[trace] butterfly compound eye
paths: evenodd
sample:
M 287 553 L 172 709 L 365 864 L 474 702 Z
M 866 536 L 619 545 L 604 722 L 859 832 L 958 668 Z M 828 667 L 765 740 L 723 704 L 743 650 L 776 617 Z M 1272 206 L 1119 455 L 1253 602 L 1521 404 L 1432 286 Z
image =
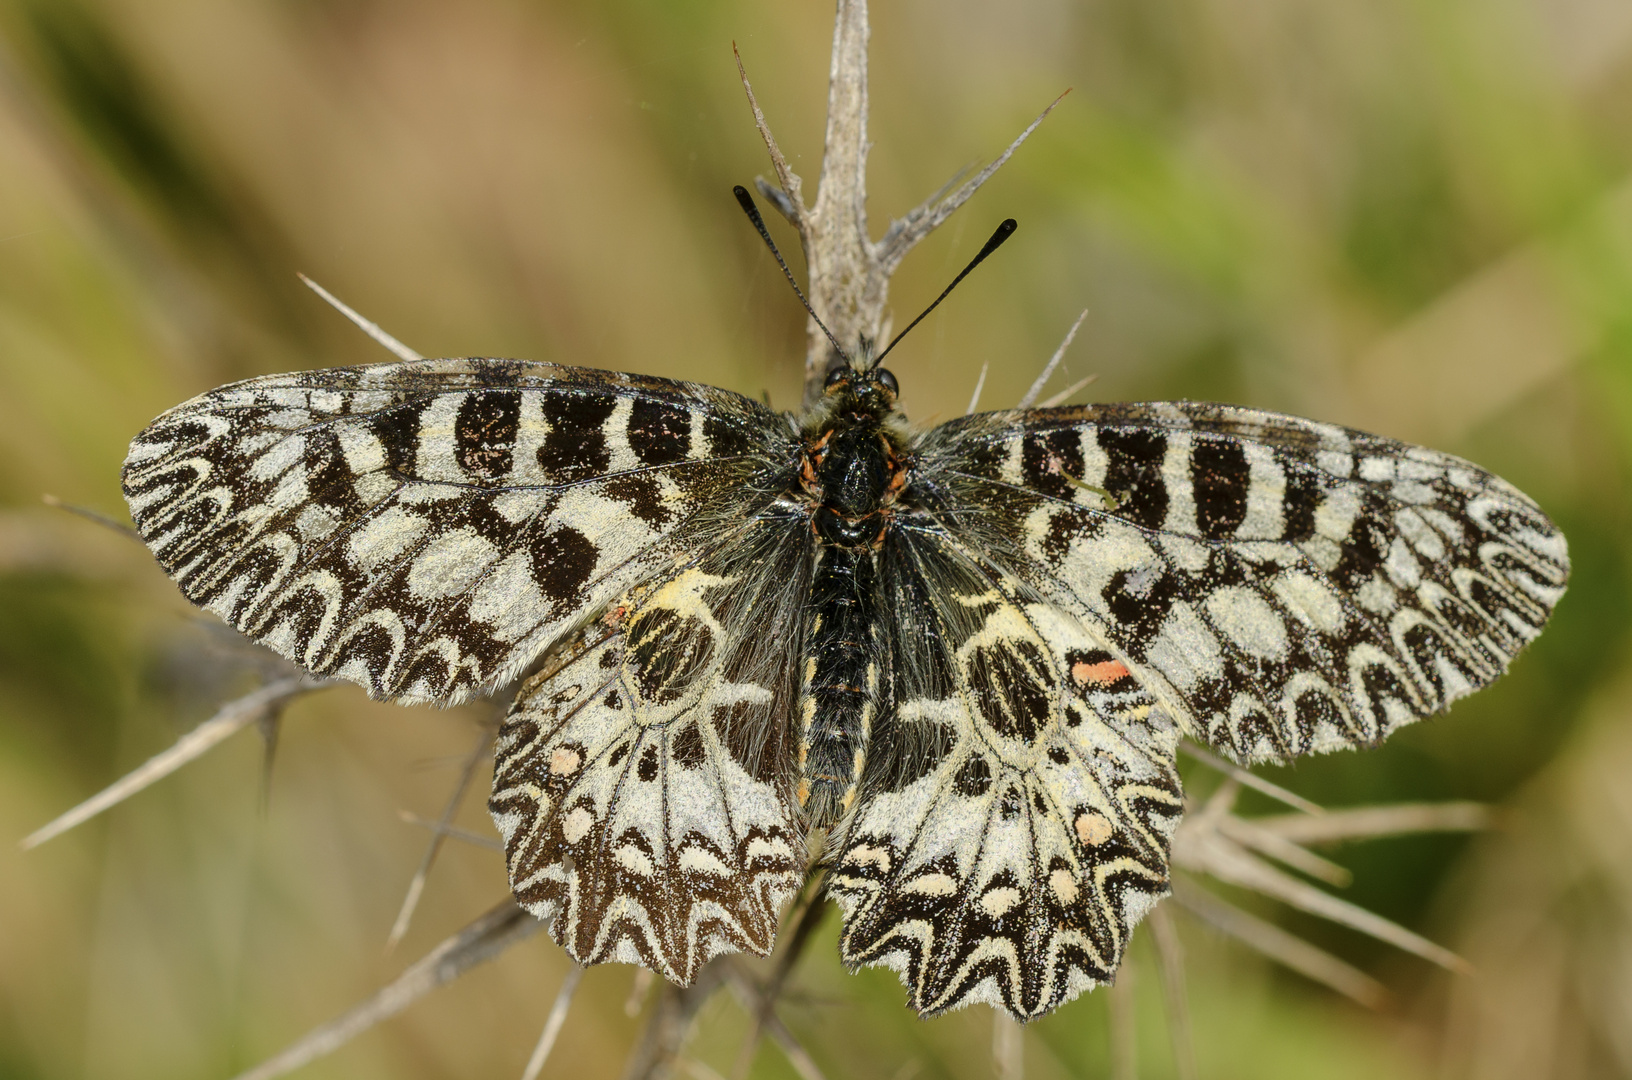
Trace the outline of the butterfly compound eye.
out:
M 893 373 L 886 369 L 880 369 L 873 374 L 877 382 L 887 390 L 890 395 L 899 396 L 899 388 L 897 380 Z
M 850 372 L 847 365 L 840 365 L 827 374 L 824 385 L 825 389 L 831 390 L 849 379 Z

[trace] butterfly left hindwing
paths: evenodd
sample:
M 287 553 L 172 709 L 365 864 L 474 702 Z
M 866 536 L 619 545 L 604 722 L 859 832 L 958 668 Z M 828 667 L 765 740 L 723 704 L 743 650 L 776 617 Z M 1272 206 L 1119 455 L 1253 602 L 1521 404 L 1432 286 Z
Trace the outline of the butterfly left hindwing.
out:
M 786 718 L 794 688 L 796 652 L 777 643 L 799 639 L 809 560 L 800 526 L 771 514 L 742 529 L 712 553 L 614 603 L 610 617 L 556 666 L 525 684 L 500 732 L 491 808 L 506 845 L 511 884 L 518 901 L 548 924 L 553 937 L 580 963 L 638 962 L 685 986 L 704 962 L 725 951 L 770 952 L 782 906 L 798 887 L 806 862 L 787 769 Z

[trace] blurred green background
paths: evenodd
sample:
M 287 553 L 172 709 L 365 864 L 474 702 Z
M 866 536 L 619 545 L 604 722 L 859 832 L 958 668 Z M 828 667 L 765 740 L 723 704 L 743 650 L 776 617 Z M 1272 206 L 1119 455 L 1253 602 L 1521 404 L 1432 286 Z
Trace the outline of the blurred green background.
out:
M 11 843 L 142 761 L 254 681 L 254 661 L 198 619 L 137 544 L 40 503 L 44 492 L 124 519 L 117 475 L 129 438 L 165 407 L 223 382 L 262 373 L 389 359 L 296 281 L 303 270 L 425 355 L 511 355 L 693 379 L 796 405 L 804 318 L 729 193 L 767 167 L 730 60 L 736 40 L 777 136 L 812 190 L 819 161 L 832 11 L 827 3 L 477 0 L 0 0 L 0 1078 L 226 1078 L 342 1011 L 506 893 L 498 856 L 453 844 L 436 869 L 412 934 L 391 956 L 381 946 L 426 839 L 398 813 L 439 814 L 481 713 L 378 706 L 350 688 L 304 700 L 287 714 L 269 787 L 251 733 L 83 828 L 25 855 Z M 1018 236 L 895 354 L 907 412 L 925 421 L 961 413 L 984 361 L 988 407 L 1015 401 L 1084 306 L 1090 313 L 1057 386 L 1097 371 L 1080 400 L 1191 397 L 1284 409 L 1430 444 L 1477 460 L 1531 493 L 1568 532 L 1575 571 L 1552 627 L 1496 687 L 1375 750 L 1275 770 L 1276 780 L 1328 805 L 1470 797 L 1507 807 L 1507 828 L 1485 837 L 1376 841 L 1335 853 L 1358 877 L 1347 896 L 1465 953 L 1480 973 L 1455 978 L 1363 939 L 1236 898 L 1383 979 L 1395 1005 L 1372 1014 L 1183 922 L 1202 1080 L 1279 1077 L 1632 1077 L 1632 519 L 1632 4 L 1619 0 L 913 0 L 873 11 L 870 205 L 874 234 L 961 168 L 994 155 L 1062 88 L 1075 90 L 996 179 L 903 265 L 892 290 L 899 324 L 933 296 L 1002 216 L 1021 220 Z M 566 965 L 542 934 L 300 1074 L 351 1078 L 518 1076 Z M 984 1008 L 919 1023 L 890 973 L 843 974 L 828 924 L 782 1013 L 830 1077 L 989 1076 L 992 1021 Z M 641 1022 L 625 1014 L 630 968 L 591 970 L 547 1074 L 615 1077 Z M 1107 1075 L 1106 1002 L 1096 992 L 1025 1030 L 1028 1077 Z M 1134 945 L 1143 1077 L 1174 1075 L 1148 941 Z M 706 1011 L 696 1052 L 727 1071 L 744 1021 L 723 996 Z M 458 820 L 490 833 L 476 793 Z M 755 1076 L 794 1075 L 767 1049 Z

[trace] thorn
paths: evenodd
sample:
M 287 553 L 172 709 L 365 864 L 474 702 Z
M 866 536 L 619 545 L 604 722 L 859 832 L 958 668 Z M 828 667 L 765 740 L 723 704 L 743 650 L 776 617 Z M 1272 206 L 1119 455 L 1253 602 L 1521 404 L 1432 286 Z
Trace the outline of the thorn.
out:
M 419 361 L 425 358 L 387 333 L 375 323 L 365 318 L 306 275 L 297 274 L 301 281 L 378 343 L 403 361 Z
M 330 1053 L 377 1024 L 403 1011 L 425 994 L 453 980 L 471 968 L 494 957 L 540 930 L 544 924 L 507 899 L 431 950 L 393 981 L 345 1014 L 317 1028 L 274 1057 L 239 1075 L 235 1080 L 273 1080 Z
M 1072 325 L 1064 339 L 1036 380 L 1017 404 L 1016 408 L 1023 409 L 1030 408 L 1037 400 L 1050 377 L 1063 360 L 1064 355 L 1087 316 L 1088 310 L 1084 309 Z
M 179 738 L 176 743 L 115 782 L 26 837 L 19 845 L 25 850 L 31 849 L 77 826 L 125 800 L 197 758 L 233 734 L 286 705 L 290 698 L 335 684 L 332 680 L 322 680 L 300 675 L 277 680 L 222 706 L 213 716 Z
M 975 413 L 989 370 L 989 361 L 983 363 L 975 388 L 965 415 L 971 415 Z
M 582 965 L 574 963 L 567 972 L 545 1024 L 544 1028 L 522 1075 L 522 1080 L 535 1080 L 539 1076 L 565 1021 L 569 1007 L 585 969 Z
M 1098 374 L 1091 374 L 1071 385 L 1058 393 L 1039 403 L 1039 408 L 1051 408 L 1062 404 L 1080 390 L 1097 380 Z
M 651 969 L 636 966 L 629 995 L 624 1004 L 625 1015 L 632 1018 L 638 1015 L 656 977 Z
M 992 1008 L 993 1022 L 992 1052 L 995 1077 L 999 1080 L 1024 1080 L 1023 1031 L 1018 1021 L 1005 1009 L 999 1006 Z
M 474 832 L 449 825 L 445 826 L 437 822 L 422 817 L 410 811 L 404 809 L 399 811 L 399 819 L 406 823 L 438 832 L 451 839 L 455 839 L 474 846 L 495 851 L 504 851 L 503 841 L 497 837 L 484 836 Z
M 770 130 L 755 96 L 735 41 L 732 48 L 741 83 L 753 115 L 755 125 L 769 153 L 780 187 L 779 197 L 770 194 L 766 186 L 756 180 L 756 185 L 787 219 L 797 228 L 804 240 L 806 210 L 802 201 L 802 181 L 791 168 Z
M 1185 984 L 1183 950 L 1169 910 L 1163 904 L 1158 904 L 1147 917 L 1157 949 L 1160 962 L 1158 968 L 1168 1014 L 1168 1023 L 1178 1080 L 1197 1080 L 1196 1068 Z
M 1307 814 L 1318 816 L 1327 813 L 1324 808 L 1309 800 L 1285 789 L 1219 757 L 1189 741 L 1181 741 L 1180 748 L 1190 757 L 1232 778 L 1241 784 Z
M 127 538 L 141 542 L 140 536 L 132 526 L 118 521 L 95 510 L 69 503 L 52 494 L 43 494 L 40 499 L 46 505 L 78 516 L 112 530 Z
M 430 872 L 439 853 L 448 829 L 462 802 L 479 763 L 492 735 L 492 731 L 485 726 L 481 729 L 477 742 L 464 762 L 458 782 L 433 833 L 419 867 L 411 880 L 403 902 L 385 945 L 385 951 L 388 955 L 407 933 Z

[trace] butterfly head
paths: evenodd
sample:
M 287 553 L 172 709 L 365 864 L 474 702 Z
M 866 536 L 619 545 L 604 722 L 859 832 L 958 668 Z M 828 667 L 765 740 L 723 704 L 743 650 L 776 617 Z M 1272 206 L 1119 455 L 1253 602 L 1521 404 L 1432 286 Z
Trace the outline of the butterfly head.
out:
M 835 411 L 841 413 L 865 413 L 883 417 L 894 411 L 899 394 L 899 385 L 893 373 L 881 367 L 856 367 L 842 363 L 829 372 L 824 385 L 824 397 Z

